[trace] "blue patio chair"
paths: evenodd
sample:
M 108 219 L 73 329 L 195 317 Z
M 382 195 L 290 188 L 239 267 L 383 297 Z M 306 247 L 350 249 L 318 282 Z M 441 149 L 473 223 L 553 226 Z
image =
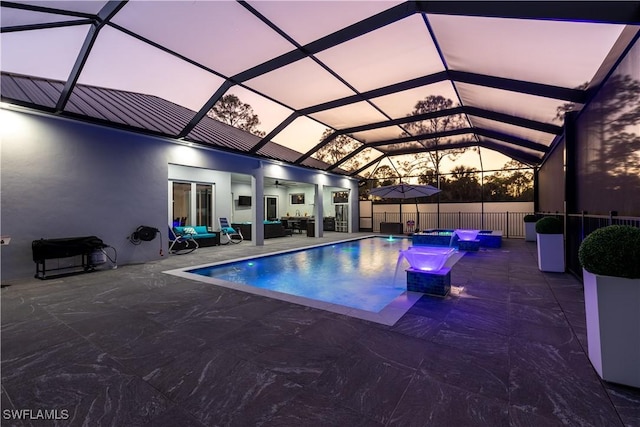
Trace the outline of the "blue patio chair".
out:
M 243 238 L 242 234 L 240 230 L 236 230 L 231 226 L 226 218 L 220 216 L 219 221 L 221 235 L 221 239 L 220 244 L 227 245 L 225 244 L 231 243 L 236 244 L 242 242 Z M 227 241 L 222 241 L 224 237 Z
M 169 249 L 169 253 L 177 255 L 187 254 L 192 252 L 196 250 L 199 246 L 197 242 L 190 234 L 180 235 L 175 233 L 170 225 L 168 228 Z

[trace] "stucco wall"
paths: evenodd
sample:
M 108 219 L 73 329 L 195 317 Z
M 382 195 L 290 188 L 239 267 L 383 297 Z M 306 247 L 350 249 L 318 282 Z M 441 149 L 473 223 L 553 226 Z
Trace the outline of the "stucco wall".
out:
M 256 175 L 349 189 L 357 195 L 357 181 L 311 170 L 269 163 L 256 158 L 176 144 L 168 139 L 153 137 L 85 123 L 13 107 L 0 109 L 1 165 L 1 202 L 0 233 L 12 237 L 11 244 L 2 246 L 1 274 L 2 282 L 32 276 L 35 272 L 35 264 L 32 259 L 31 242 L 38 239 L 95 235 L 117 250 L 118 265 L 151 261 L 160 258 L 160 238 L 135 246 L 127 238 L 139 225 L 158 227 L 162 234 L 162 245 L 166 247 L 169 212 L 168 178 L 216 183 L 215 216 L 232 218 L 231 181 L 228 172 Z M 355 199 L 351 219 L 351 230 L 358 230 L 358 205 Z
M 158 258 L 160 250 L 160 239 L 135 246 L 126 239 L 140 225 L 154 226 L 161 230 L 166 227 L 167 209 L 167 164 L 163 146 L 132 134 L 39 115 L 25 114 L 3 110 L 2 114 L 1 205 L 1 233 L 12 237 L 10 245 L 2 247 L 2 281 L 35 274 L 35 264 L 32 259 L 31 242 L 37 239 L 95 235 L 116 249 L 119 264 L 142 262 Z

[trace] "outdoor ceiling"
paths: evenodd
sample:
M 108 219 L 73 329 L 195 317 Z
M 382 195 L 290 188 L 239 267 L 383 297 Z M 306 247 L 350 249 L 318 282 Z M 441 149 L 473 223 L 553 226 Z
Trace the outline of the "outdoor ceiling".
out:
M 434 2 L 350 1 L 49 1 L 1 2 L 3 101 L 65 115 L 99 121 L 305 166 L 354 175 L 363 174 L 384 157 L 461 147 L 476 147 L 498 153 L 532 166 L 540 163 L 563 127 L 557 110 L 571 104 L 576 110 L 583 106 L 640 30 L 640 2 L 527 2 L 438 1 Z M 235 94 L 259 115 L 261 136 L 246 136 L 222 129 L 205 114 L 226 94 Z M 344 135 L 354 138 L 350 153 L 322 162 L 315 158 L 318 149 Z M 450 107 L 415 116 L 413 107 L 430 95 L 452 100 Z M 455 127 L 415 126 L 456 116 Z M 149 96 L 174 103 L 177 109 L 152 101 Z M 156 110 L 143 114 L 133 111 L 152 107 Z

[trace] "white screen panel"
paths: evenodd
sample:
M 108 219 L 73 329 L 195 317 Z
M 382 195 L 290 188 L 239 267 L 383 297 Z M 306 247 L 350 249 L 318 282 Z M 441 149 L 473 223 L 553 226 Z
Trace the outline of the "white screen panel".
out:
M 373 142 L 384 141 L 398 138 L 403 135 L 403 129 L 397 126 L 389 126 L 387 127 L 354 133 L 352 136 L 362 142 Z
M 316 55 L 321 61 L 339 74 L 349 83 L 361 92 L 442 71 L 445 69 L 426 27 L 420 15 L 414 15 L 334 47 Z
M 0 10 L 0 20 L 2 27 L 20 26 L 25 25 L 44 24 L 48 23 L 72 21 L 83 19 L 77 17 L 58 14 L 43 13 L 41 12 L 2 7 Z
M 440 96 L 452 100 L 454 105 L 459 104 L 458 99 L 452 84 L 449 80 L 428 85 L 372 99 L 372 102 L 392 118 L 400 118 L 412 114 L 418 101 L 424 100 L 428 96 Z
M 147 38 L 227 76 L 240 72 L 294 49 L 292 45 L 238 3 L 227 1 L 212 1 L 176 2 L 172 1 L 144 2 L 130 2 L 113 18 L 114 22 Z
M 565 102 L 559 100 L 521 93 L 469 84 L 463 83 L 455 83 L 464 105 L 495 111 L 519 117 L 552 124 L 562 124 L 561 121 L 556 119 L 557 108 L 565 104 Z
M 288 148 L 292 149 L 300 153 L 305 153 L 315 146 L 322 140 L 322 136 L 326 128 L 314 120 L 304 117 L 300 117 L 295 120 L 281 132 L 274 137 L 273 141 Z
M 532 156 L 536 157 L 540 159 L 542 158 L 544 153 L 534 150 L 529 149 L 516 145 L 500 140 L 484 137 L 479 137 L 480 141 L 488 142 L 499 147 L 504 147 L 508 149 L 515 150 L 519 151 Z
M 337 129 L 341 129 L 370 123 L 374 123 L 386 120 L 386 117 L 366 102 L 358 102 L 360 103 L 350 104 L 345 106 L 319 112 L 310 116 Z
M 304 45 L 369 17 L 401 3 L 400 1 L 273 1 L 252 1 L 248 3 L 300 44 Z
M 507 135 L 513 136 L 537 143 L 543 144 L 549 146 L 553 141 L 555 135 L 514 125 L 475 116 L 468 116 L 474 127 L 478 127 L 503 133 Z
M 573 88 L 590 81 L 622 31 L 625 25 L 616 25 L 596 23 L 459 16 L 427 15 L 450 69 Z
M 91 14 L 97 14 L 107 3 L 107 1 L 92 0 L 90 1 L 64 0 L 60 1 L 56 0 L 29 0 L 27 1 L 17 1 L 17 3 L 26 4 L 36 6 L 70 11 Z
M 306 58 L 245 82 L 247 86 L 273 98 L 281 100 L 285 104 L 295 109 L 299 109 L 315 105 L 335 99 L 354 95 L 354 92 L 310 59 Z
M 222 79 L 195 66 L 109 27 L 105 27 L 100 33 L 79 79 L 79 83 L 155 95 L 193 110 L 197 112 L 222 83 Z M 126 50 L 120 47 L 127 46 Z
M 71 27 L 47 29 L 19 32 L 11 32 L 2 34 L 1 65 L 3 71 L 59 80 L 64 80 L 68 78 L 88 32 L 90 26 L 77 26 Z

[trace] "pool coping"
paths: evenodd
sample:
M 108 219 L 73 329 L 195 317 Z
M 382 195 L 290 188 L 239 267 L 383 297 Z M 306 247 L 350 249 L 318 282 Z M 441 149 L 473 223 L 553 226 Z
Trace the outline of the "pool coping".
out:
M 211 267 L 242 261 L 289 253 L 297 252 L 309 249 L 375 237 L 379 238 L 382 236 L 374 234 L 311 245 L 290 249 L 275 251 L 267 253 L 181 268 L 163 271 L 163 273 L 187 279 L 261 296 L 323 310 L 330 312 L 373 322 L 389 326 L 393 326 L 424 294 L 410 291 L 403 292 L 378 312 L 374 312 L 316 300 L 299 296 L 237 283 L 191 273 L 188 271 L 200 268 Z

